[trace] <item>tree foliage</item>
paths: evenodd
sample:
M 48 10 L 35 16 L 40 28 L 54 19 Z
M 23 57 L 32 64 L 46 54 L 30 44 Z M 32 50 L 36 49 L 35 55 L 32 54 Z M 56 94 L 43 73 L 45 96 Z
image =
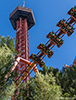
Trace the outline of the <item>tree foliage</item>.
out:
M 60 86 L 58 86 L 55 82 L 55 78 L 51 76 L 53 75 L 51 74 L 46 74 L 44 75 L 40 74 L 38 75 L 34 78 L 33 78 L 29 81 L 27 82 L 26 86 L 28 86 L 28 90 L 27 88 L 24 88 L 24 84 L 23 83 L 21 88 L 20 86 L 19 93 L 17 96 L 17 99 L 21 99 L 23 96 L 24 100 L 55 100 L 60 97 L 61 93 Z M 29 89 L 29 95 L 26 96 L 26 95 L 28 91 Z M 25 94 L 25 96 L 22 95 Z
M 73 66 L 69 68 L 63 68 L 62 73 L 62 78 L 60 79 L 61 87 L 63 88 L 63 92 L 62 90 L 63 93 L 63 95 L 64 97 L 66 93 L 69 97 L 76 97 L 76 67 L 74 66 Z
M 13 73 L 12 73 L 7 81 L 5 81 L 5 76 L 10 69 L 13 63 L 14 59 L 13 53 L 14 47 L 13 43 L 14 45 L 14 40 L 12 40 L 9 38 L 10 39 L 8 40 L 4 37 L 0 36 L 0 99 L 3 100 L 7 100 L 8 97 L 13 93 L 15 88 L 14 87 L 15 85 L 13 81 L 14 80 Z M 9 44 L 8 42 L 10 40 Z M 7 45 L 10 44 L 12 45 Z M 12 43 L 10 42 L 12 41 Z
M 61 71 L 58 69 L 57 68 L 53 68 L 53 67 L 48 68 L 47 66 L 44 66 L 42 71 L 40 70 L 40 71 L 43 74 L 47 73 L 48 75 L 49 73 L 53 73 L 53 76 L 55 77 L 56 80 L 56 84 L 57 84 L 61 86 L 61 90 L 62 90 L 62 97 L 68 97 L 71 98 L 71 100 L 72 100 L 72 98 L 76 98 L 76 67 L 75 66 L 70 66 L 70 68 L 66 68 L 64 66 Z M 73 97 L 71 98 L 71 97 Z M 68 99 L 67 99 L 68 100 Z
M 15 52 L 14 43 L 14 39 L 9 37 L 8 35 L 5 39 L 5 37 L 0 35 L 0 47 L 2 47 L 5 43 L 9 49 L 13 52 Z

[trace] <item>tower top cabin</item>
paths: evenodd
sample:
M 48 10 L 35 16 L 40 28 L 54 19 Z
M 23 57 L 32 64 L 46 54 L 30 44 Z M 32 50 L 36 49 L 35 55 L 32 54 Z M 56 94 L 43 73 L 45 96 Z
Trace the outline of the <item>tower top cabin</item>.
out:
M 35 23 L 34 15 L 33 14 L 32 9 L 24 7 L 19 6 L 10 14 L 9 18 L 13 27 L 14 30 L 16 30 L 17 25 L 16 20 L 17 22 L 20 18 L 20 17 L 24 19 L 27 19 L 28 27 L 29 30 Z

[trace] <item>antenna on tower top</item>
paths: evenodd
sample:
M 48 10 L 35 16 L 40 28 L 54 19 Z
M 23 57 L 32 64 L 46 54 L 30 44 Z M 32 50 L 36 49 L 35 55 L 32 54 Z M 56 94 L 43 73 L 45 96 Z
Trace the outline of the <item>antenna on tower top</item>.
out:
M 25 7 L 25 1 L 23 1 L 23 7 Z

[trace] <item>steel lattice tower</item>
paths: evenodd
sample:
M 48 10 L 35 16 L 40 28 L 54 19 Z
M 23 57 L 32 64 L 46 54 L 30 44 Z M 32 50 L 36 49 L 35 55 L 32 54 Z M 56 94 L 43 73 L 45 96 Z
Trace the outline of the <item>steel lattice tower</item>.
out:
M 16 48 L 15 48 L 18 55 L 17 54 L 16 59 L 17 57 L 21 57 L 25 59 L 29 60 L 29 44 L 28 35 L 28 31 L 35 23 L 34 17 L 31 9 L 19 6 L 10 14 L 9 18 L 14 29 L 15 31 L 16 29 Z M 26 69 L 27 65 L 23 64 L 24 63 L 19 62 L 18 67 L 17 65 L 16 69 L 17 72 L 20 76 L 25 69 Z

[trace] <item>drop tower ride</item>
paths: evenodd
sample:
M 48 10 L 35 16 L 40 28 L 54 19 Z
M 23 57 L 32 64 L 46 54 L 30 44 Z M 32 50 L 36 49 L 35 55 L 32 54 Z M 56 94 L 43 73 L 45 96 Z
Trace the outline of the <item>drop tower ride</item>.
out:
M 17 56 L 14 58 L 20 57 L 24 59 L 29 60 L 29 46 L 28 31 L 31 27 L 32 29 L 32 27 L 35 23 L 35 20 L 33 14 L 32 9 L 24 7 L 23 5 L 23 7 L 19 6 L 10 14 L 9 18 L 13 27 L 14 30 L 16 30 L 16 45 L 15 49 L 17 53 Z M 27 67 L 27 65 L 22 63 L 23 62 L 19 62 L 17 66 L 16 65 L 16 70 L 19 75 L 21 75 L 23 72 Z M 25 82 L 25 80 L 26 82 L 25 77 L 23 81 Z M 29 77 L 28 78 L 29 80 Z

